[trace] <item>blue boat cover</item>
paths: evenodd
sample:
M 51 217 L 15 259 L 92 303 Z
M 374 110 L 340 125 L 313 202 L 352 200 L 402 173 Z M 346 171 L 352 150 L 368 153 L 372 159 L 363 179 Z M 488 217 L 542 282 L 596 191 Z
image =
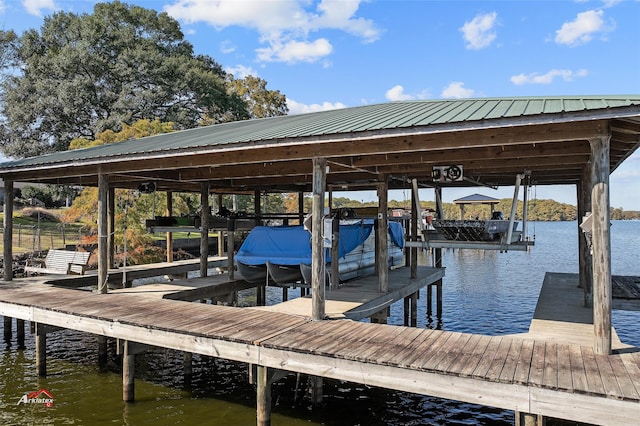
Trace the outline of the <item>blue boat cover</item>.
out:
M 300 225 L 298 226 L 283 226 L 279 227 L 259 226 L 253 229 L 242 244 L 235 258 L 238 261 L 248 265 L 259 265 L 268 262 L 283 265 L 297 265 L 301 263 L 311 264 L 312 251 L 311 244 L 311 234 Z M 339 244 L 339 257 L 343 257 L 360 245 L 368 238 L 372 231 L 373 221 L 368 222 L 345 225 L 340 225 Z M 402 248 L 404 244 L 404 238 L 401 224 L 391 221 L 389 231 L 393 242 Z M 328 253 L 325 260 L 330 261 Z

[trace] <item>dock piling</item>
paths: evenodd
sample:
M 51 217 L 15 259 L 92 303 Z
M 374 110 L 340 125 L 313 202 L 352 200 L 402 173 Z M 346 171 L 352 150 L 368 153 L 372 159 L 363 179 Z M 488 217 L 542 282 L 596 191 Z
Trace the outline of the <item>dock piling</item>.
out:
M 135 399 L 135 383 L 134 379 L 135 365 L 135 353 L 130 342 L 125 340 L 123 343 L 123 356 L 122 361 L 123 373 L 123 401 L 128 402 L 133 402 Z
M 257 370 L 257 426 L 269 426 L 271 419 L 271 385 L 269 378 L 270 368 L 258 365 Z
M 107 355 L 107 336 L 97 335 L 98 355 L 98 365 L 101 370 L 105 369 L 107 365 L 108 356 Z
M 7 316 L 4 316 L 4 339 L 7 344 L 11 343 L 12 335 L 12 318 Z
M 185 385 L 189 385 L 191 383 L 193 371 L 193 366 L 192 362 L 193 354 L 190 352 L 183 352 L 183 359 L 184 379 Z
M 18 348 L 20 349 L 24 349 L 25 347 L 25 321 L 21 319 L 16 319 L 16 331 Z
M 46 335 L 47 333 L 46 326 L 42 324 L 36 323 L 35 331 L 36 337 L 35 341 L 36 347 L 36 372 L 38 376 L 43 377 L 47 376 L 46 359 Z

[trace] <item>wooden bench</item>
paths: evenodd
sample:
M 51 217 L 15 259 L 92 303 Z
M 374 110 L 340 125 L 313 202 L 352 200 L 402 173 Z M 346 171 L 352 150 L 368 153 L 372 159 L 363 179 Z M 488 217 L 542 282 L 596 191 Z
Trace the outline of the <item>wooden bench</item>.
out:
M 44 260 L 39 260 L 35 259 L 28 261 L 24 269 L 27 274 L 31 272 L 43 274 L 73 274 L 84 275 L 88 262 L 90 256 L 89 252 L 72 251 L 55 249 L 50 249 L 47 254 Z

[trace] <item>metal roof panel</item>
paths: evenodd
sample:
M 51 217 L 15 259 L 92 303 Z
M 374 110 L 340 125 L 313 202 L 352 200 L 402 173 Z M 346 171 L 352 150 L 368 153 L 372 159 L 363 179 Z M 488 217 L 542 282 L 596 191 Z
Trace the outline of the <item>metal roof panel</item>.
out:
M 616 95 L 612 96 L 596 96 L 458 99 L 401 101 L 311 113 L 224 123 L 79 150 L 54 153 L 32 158 L 10 161 L 0 164 L 0 172 L 27 166 L 74 162 L 96 159 L 177 151 L 213 148 L 245 143 L 265 143 L 286 140 L 310 138 L 366 132 L 405 129 L 409 131 L 423 131 L 431 126 L 454 126 L 458 124 L 472 124 L 487 125 L 490 121 L 528 116 L 540 118 L 547 114 L 550 120 L 558 114 L 588 111 L 598 114 L 615 108 L 640 106 L 640 95 Z

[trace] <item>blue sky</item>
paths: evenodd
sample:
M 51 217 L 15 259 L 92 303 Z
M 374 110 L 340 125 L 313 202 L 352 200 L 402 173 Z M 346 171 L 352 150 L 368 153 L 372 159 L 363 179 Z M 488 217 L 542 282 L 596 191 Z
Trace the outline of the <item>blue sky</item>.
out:
M 128 2 L 168 13 L 180 22 L 186 39 L 192 43 L 196 53 L 209 55 L 237 77 L 255 75 L 267 81 L 269 89 L 286 94 L 291 114 L 406 99 L 625 94 L 640 94 L 640 1 L 470 1 L 388 0 L 384 1 L 336 0 L 138 0 Z M 41 27 L 44 17 L 58 10 L 78 13 L 91 12 L 95 2 L 79 0 L 0 0 L 0 27 L 17 31 Z M 611 205 L 629 210 L 640 210 L 640 156 L 640 151 L 629 158 L 611 177 Z M 575 204 L 575 187 L 536 187 L 535 196 Z M 476 192 L 498 198 L 513 196 L 513 188 L 444 191 L 444 202 Z M 350 197 L 370 201 L 374 193 L 358 193 Z M 399 191 L 391 194 L 391 198 L 400 199 L 409 195 Z M 426 200 L 434 199 L 430 190 L 420 196 Z

